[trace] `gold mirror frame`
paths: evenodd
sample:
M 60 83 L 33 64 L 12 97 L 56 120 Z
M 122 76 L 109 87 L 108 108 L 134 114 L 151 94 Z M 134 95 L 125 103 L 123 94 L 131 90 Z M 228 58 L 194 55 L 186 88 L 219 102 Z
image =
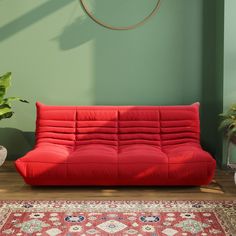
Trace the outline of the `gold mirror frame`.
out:
M 142 25 L 153 16 L 156 14 L 160 7 L 161 0 L 157 0 L 157 2 L 155 6 L 151 12 L 143 19 L 137 23 L 133 24 L 134 25 L 124 26 L 114 26 L 104 22 L 99 19 L 95 17 L 89 9 L 88 7 L 84 2 L 84 0 L 80 0 L 81 5 L 83 9 L 86 13 L 93 21 L 102 26 L 109 29 L 114 30 L 128 30 L 137 28 L 137 27 Z

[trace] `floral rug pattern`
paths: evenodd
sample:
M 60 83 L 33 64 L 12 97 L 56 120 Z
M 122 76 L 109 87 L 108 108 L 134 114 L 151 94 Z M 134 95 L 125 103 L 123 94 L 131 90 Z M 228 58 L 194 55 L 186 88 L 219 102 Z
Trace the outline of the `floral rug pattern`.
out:
M 101 236 L 105 235 L 126 236 L 188 236 L 192 235 L 201 236 L 211 236 L 236 235 L 236 201 L 0 201 L 0 235 L 6 235 L 22 236 L 26 235 L 35 236 L 73 236 L 77 235 L 86 236 Z

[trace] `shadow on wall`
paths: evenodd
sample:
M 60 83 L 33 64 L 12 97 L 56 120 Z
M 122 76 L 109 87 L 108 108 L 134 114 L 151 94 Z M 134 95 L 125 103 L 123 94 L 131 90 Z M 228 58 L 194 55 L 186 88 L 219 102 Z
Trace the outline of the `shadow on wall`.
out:
M 64 7 L 74 1 L 75 0 L 59 0 L 61 1 L 55 0 L 49 0 L 34 9 L 19 17 L 7 24 L 1 27 L 0 28 L 0 41 L 3 41 L 21 31 L 42 19 L 43 18 Z
M 77 17 L 72 23 L 66 26 L 65 26 L 63 30 L 59 36 L 53 39 L 57 41 L 61 50 L 67 50 L 72 49 L 78 47 L 91 40 L 94 39 L 94 35 L 95 29 L 97 26 L 93 23 L 91 23 L 91 21 L 88 17 L 82 16 L 81 17 Z
M 8 152 L 7 160 L 14 160 L 24 155 L 24 154 L 32 149 L 34 145 L 34 132 L 22 132 L 21 130 L 13 128 L 0 128 L 0 145 L 2 145 L 6 147 L 8 151 Z
M 106 32 L 113 34 L 116 32 L 122 33 L 122 31 L 115 31 L 103 28 L 90 19 L 82 9 L 80 1 L 76 0 L 83 13 L 83 16 L 78 17 L 71 23 L 66 25 L 58 37 L 54 38 L 59 44 L 59 48 L 62 50 L 67 50 L 75 48 L 80 46 L 89 41 L 93 39 L 97 40 L 101 36 L 101 32 L 105 33 Z M 120 6 L 125 7 L 123 6 L 129 7 L 125 1 L 121 2 L 117 1 L 112 1 L 113 8 L 117 10 L 115 12 L 106 10 L 107 5 L 101 2 L 97 5 L 95 1 L 93 5 L 92 3 L 94 9 L 96 5 L 96 10 L 92 10 L 94 15 L 101 15 L 105 18 L 115 19 L 120 17 L 117 17 L 117 14 L 119 14 Z M 100 45 L 98 42 L 97 46 L 100 47 Z

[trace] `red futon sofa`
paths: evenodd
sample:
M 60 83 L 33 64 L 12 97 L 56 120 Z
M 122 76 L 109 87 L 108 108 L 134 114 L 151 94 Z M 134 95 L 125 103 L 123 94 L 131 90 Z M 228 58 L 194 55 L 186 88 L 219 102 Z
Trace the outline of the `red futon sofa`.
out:
M 199 123 L 199 103 L 183 106 L 48 106 L 37 102 L 36 144 L 34 149 L 15 162 L 17 169 L 28 185 L 100 185 L 104 186 L 111 185 L 187 185 L 195 186 L 208 184 L 212 180 L 216 164 L 212 156 L 201 148 L 199 138 L 200 134 Z

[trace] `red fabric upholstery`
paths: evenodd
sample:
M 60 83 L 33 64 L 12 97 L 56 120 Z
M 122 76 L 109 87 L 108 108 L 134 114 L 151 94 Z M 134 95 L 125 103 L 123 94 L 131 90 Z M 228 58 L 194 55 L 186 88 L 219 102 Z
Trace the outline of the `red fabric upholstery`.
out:
M 187 106 L 73 106 L 46 106 L 37 102 L 36 144 L 34 149 L 15 162 L 17 169 L 27 183 L 33 185 L 197 185 L 208 184 L 213 176 L 216 164 L 215 160 L 200 147 L 199 108 L 198 103 Z

